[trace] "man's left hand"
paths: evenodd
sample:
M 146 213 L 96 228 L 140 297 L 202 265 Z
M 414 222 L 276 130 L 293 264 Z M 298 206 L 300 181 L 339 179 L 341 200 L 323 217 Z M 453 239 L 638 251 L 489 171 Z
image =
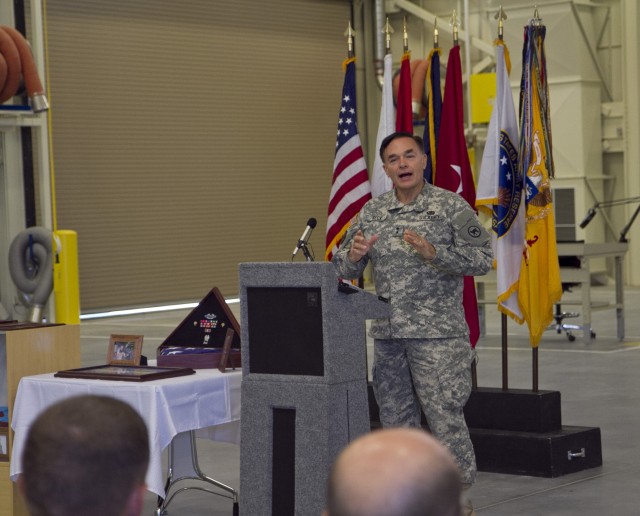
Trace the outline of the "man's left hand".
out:
M 411 230 L 406 229 L 403 235 L 403 240 L 408 243 L 422 256 L 428 261 L 432 261 L 436 255 L 436 251 L 434 247 L 426 238 L 419 235 L 415 232 Z

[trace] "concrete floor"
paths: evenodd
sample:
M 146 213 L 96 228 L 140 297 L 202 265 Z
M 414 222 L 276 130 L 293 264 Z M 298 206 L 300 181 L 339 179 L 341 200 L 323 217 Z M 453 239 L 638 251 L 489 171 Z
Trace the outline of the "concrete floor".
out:
M 578 338 L 573 342 L 551 330 L 546 333 L 539 347 L 539 389 L 560 391 L 562 399 L 562 423 L 566 425 L 600 427 L 602 434 L 603 466 L 556 478 L 544 478 L 480 472 L 471 494 L 477 512 L 483 516 L 510 516 L 521 514 L 530 516 L 617 515 L 640 514 L 638 489 L 640 446 L 637 434 L 640 424 L 640 374 L 640 289 L 628 288 L 625 292 L 626 321 L 624 342 L 617 341 L 615 311 L 611 310 L 593 313 L 592 326 L 598 337 L 589 344 L 582 343 L 582 332 L 575 332 Z M 153 359 L 157 347 L 186 315 L 186 310 L 144 315 L 91 320 L 81 323 L 83 367 L 105 363 L 109 336 L 113 333 L 144 334 L 143 354 Z M 500 317 L 494 306 L 487 306 L 486 334 L 478 344 L 478 385 L 482 387 L 498 387 L 502 386 L 501 335 Z M 200 468 L 208 475 L 237 489 L 239 485 L 239 446 L 197 440 Z M 532 354 L 525 329 L 510 321 L 508 326 L 509 348 L 508 365 L 509 387 L 530 389 L 532 384 Z M 191 489 L 179 494 L 169 507 L 169 514 L 184 516 L 231 516 L 233 507 L 230 500 Z M 594 301 L 612 301 L 614 295 L 612 287 L 594 287 L 591 294 Z M 148 494 L 144 514 L 154 514 L 156 497 Z M 239 305 L 230 305 L 233 312 L 239 314 Z

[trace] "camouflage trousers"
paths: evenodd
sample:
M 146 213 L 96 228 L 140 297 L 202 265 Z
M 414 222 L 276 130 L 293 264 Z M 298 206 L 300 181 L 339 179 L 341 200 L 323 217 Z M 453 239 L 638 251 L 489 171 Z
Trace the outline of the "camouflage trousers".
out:
M 422 408 L 432 434 L 448 447 L 455 459 L 461 472 L 463 484 L 473 484 L 476 474 L 475 455 L 463 413 L 463 408 L 471 392 L 471 378 L 470 367 L 475 355 L 466 336 L 442 339 L 376 339 L 373 370 L 373 381 L 374 391 L 380 410 L 380 421 L 384 427 L 419 427 Z

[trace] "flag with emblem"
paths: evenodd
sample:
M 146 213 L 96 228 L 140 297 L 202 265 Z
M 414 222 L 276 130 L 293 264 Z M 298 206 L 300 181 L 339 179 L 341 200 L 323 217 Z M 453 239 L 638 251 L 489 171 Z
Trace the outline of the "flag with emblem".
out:
M 462 75 L 460 56 L 460 47 L 456 45 L 450 50 L 447 67 L 439 137 L 438 141 L 435 174 L 432 184 L 460 194 L 475 210 L 475 186 L 470 165 L 464 132 L 463 110 Z M 480 335 L 480 331 L 477 302 L 474 280 L 472 276 L 464 276 L 464 282 L 463 301 L 466 319 L 470 332 L 469 336 L 471 345 L 475 347 Z
M 496 40 L 496 93 L 480 170 L 476 195 L 476 206 L 492 216 L 492 237 L 497 278 L 497 303 L 499 311 L 511 317 L 521 325 L 524 321 L 518 302 L 518 287 L 524 247 L 525 233 L 523 176 L 518 167 L 518 149 L 519 143 L 517 122 L 509 78 L 510 62 L 508 49 L 502 40 Z
M 351 221 L 364 205 L 371 197 L 371 189 L 365 160 L 357 127 L 356 105 L 355 70 L 355 58 L 348 58 L 344 62 L 345 77 L 339 114 L 335 156 L 334 161 L 332 183 L 329 202 L 327 226 L 325 259 L 330 261 Z
M 552 154 L 549 99 L 544 44 L 546 29 L 542 24 L 532 22 L 525 29 L 525 35 L 519 112 L 521 132 L 519 150 L 521 172 L 524 176 L 526 197 L 526 210 L 525 215 L 526 227 L 525 238 L 526 244 L 523 256 L 519 284 L 519 304 L 529 328 L 531 346 L 537 347 L 543 333 L 553 319 L 553 308 L 562 295 L 550 181 L 554 173 Z
M 412 92 L 411 89 L 411 68 L 410 61 L 411 53 L 408 51 L 402 55 L 399 81 L 397 99 L 396 131 L 407 132 L 413 134 Z
M 423 138 L 426 157 L 427 155 L 427 164 L 424 170 L 424 177 L 427 182 L 433 183 L 433 172 L 435 168 L 437 149 L 442 107 L 442 100 L 440 70 L 440 48 L 433 48 L 427 58 L 429 62 L 427 73 L 427 103 Z
M 384 138 L 395 131 L 395 109 L 393 101 L 392 70 L 392 54 L 386 54 L 384 58 L 384 66 L 382 96 L 379 125 L 376 139 L 375 158 L 374 162 L 371 182 L 372 196 L 376 197 L 392 189 L 392 182 L 385 172 L 383 166 L 382 160 L 379 154 L 379 149 Z

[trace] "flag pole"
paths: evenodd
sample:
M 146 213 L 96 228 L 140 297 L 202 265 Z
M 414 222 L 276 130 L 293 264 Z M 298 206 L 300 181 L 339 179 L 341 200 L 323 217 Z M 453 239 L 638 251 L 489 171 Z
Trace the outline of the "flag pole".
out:
M 494 18 L 498 20 L 498 39 L 503 42 L 503 21 L 507 19 L 506 13 L 505 13 L 503 9 L 502 4 L 500 4 L 499 9 Z
M 438 20 L 437 17 L 434 17 L 434 21 L 433 42 L 433 48 L 435 49 L 439 48 L 439 43 L 438 38 L 439 34 L 438 30 L 437 25 Z
M 409 51 L 409 41 L 407 27 L 407 20 L 406 16 L 404 16 L 403 21 L 403 52 L 406 53 Z
M 459 24 L 457 18 L 457 14 L 455 9 L 454 8 L 450 22 L 451 28 L 452 26 L 453 41 L 453 45 L 455 46 L 459 46 L 458 32 L 458 28 Z
M 502 358 L 502 389 L 506 391 L 508 388 L 508 322 L 506 313 L 501 313 L 501 336 Z M 500 4 L 499 9 L 495 16 L 498 21 L 498 39 L 503 42 L 503 22 L 506 18 L 506 14 Z
M 385 25 L 382 31 L 385 35 L 385 55 L 387 55 L 391 53 L 391 34 L 393 33 L 393 29 L 390 24 L 387 16 Z
M 532 349 L 532 392 L 538 392 L 539 388 L 539 361 L 538 346 L 534 346 Z M 541 25 L 542 21 L 539 15 L 537 4 L 534 4 L 534 13 L 533 18 L 531 21 L 533 25 L 538 27 Z
M 413 134 L 413 114 L 411 84 L 411 74 L 410 61 L 411 53 L 409 49 L 409 39 L 407 27 L 407 19 L 405 15 L 403 19 L 403 55 L 401 59 L 400 72 L 398 79 L 398 89 L 396 103 L 397 103 L 396 114 L 396 130 Z
M 502 385 L 502 389 L 507 390 L 508 386 L 506 362 L 507 357 L 506 352 L 507 348 L 506 315 L 502 313 Z M 472 376 L 472 388 L 476 391 L 478 387 L 477 382 L 477 364 L 475 360 L 472 364 L 472 368 L 471 372 Z M 454 45 L 457 40 L 457 30 L 454 31 Z M 435 38 L 437 44 L 437 32 Z M 455 16 L 455 9 L 454 11 L 454 18 Z
M 354 40 L 355 32 L 351 25 L 351 20 L 349 20 L 348 27 L 344 34 L 347 39 L 347 46 L 348 50 L 347 54 L 347 58 L 350 59 L 354 58 L 355 54 L 354 49 Z M 359 275 L 361 276 L 357 280 L 357 286 L 360 288 L 364 288 L 364 279 L 363 275 Z M 356 284 L 356 279 L 352 283 Z
M 347 53 L 348 58 L 353 58 L 355 54 L 354 51 L 354 37 L 355 33 L 351 25 L 351 21 L 349 21 L 347 30 L 346 30 L 344 35 L 348 38 L 347 39 L 348 55 Z

